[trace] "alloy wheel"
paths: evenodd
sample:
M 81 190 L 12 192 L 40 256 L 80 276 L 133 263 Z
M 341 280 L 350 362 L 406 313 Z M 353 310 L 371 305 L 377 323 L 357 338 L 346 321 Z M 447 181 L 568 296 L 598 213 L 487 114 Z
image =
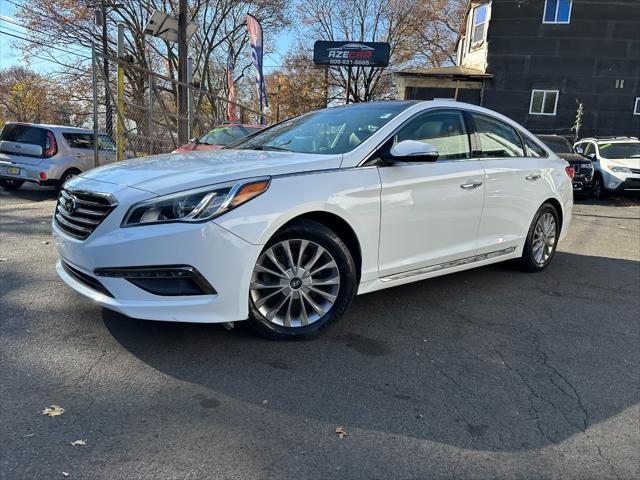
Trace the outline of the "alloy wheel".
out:
M 554 216 L 550 213 L 546 212 L 539 218 L 534 229 L 532 248 L 534 260 L 538 265 L 544 265 L 552 254 L 556 243 L 557 228 Z
M 336 301 L 340 288 L 340 275 L 337 262 L 328 250 L 313 241 L 302 239 L 288 239 L 272 245 L 260 255 L 254 269 L 250 289 L 250 298 L 254 306 L 267 321 L 285 327 L 303 327 L 317 321 L 330 311 Z

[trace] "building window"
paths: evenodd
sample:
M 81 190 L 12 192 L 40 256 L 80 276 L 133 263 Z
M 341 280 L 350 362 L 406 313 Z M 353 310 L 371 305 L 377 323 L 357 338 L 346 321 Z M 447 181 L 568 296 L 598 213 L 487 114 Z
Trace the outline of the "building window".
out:
M 634 115 L 640 115 L 640 97 L 636 97 L 635 102 L 634 111 Z
M 471 36 L 470 49 L 478 46 L 484 42 L 486 35 L 486 31 L 488 8 L 487 4 L 485 3 L 474 8 L 473 13 L 473 22 Z
M 544 12 L 543 23 L 553 23 L 566 24 L 570 23 L 570 19 L 572 7 L 572 0 L 546 0 Z
M 531 96 L 530 109 L 529 113 L 536 115 L 556 115 L 557 104 L 558 100 L 559 92 L 558 90 L 533 90 Z

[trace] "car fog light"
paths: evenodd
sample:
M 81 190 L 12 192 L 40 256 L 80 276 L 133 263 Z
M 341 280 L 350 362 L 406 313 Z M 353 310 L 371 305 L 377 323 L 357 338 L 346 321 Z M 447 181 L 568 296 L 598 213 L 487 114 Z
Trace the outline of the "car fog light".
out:
M 173 265 L 167 266 L 128 267 L 100 268 L 93 271 L 95 275 L 101 277 L 122 278 L 150 293 L 157 295 L 168 296 L 191 295 L 216 295 L 216 291 L 202 275 L 193 267 L 186 265 Z

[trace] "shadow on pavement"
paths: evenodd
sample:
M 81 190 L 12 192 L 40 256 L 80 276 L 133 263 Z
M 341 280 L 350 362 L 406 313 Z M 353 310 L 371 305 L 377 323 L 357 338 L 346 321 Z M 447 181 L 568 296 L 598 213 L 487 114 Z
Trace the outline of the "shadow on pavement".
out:
M 211 403 L 219 394 L 257 405 L 268 399 L 268 407 L 292 416 L 408 436 L 476 450 L 517 451 L 559 443 L 591 426 L 606 420 L 638 402 L 637 386 L 640 262 L 558 253 L 552 266 L 540 274 L 524 274 L 503 263 L 358 297 L 347 315 L 327 333 L 311 341 L 275 343 L 255 336 L 241 323 L 230 333 L 219 326 L 140 321 L 103 309 L 103 320 L 110 333 L 123 347 L 145 363 L 171 377 L 206 387 Z

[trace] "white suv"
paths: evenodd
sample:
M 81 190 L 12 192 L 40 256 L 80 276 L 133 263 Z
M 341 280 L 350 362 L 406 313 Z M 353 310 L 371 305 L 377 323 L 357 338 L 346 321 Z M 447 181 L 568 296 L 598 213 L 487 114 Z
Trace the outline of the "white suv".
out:
M 103 306 L 136 318 L 172 321 L 222 323 L 247 319 L 262 334 L 276 338 L 292 338 L 315 334 L 344 314 L 355 295 L 515 258 L 531 272 L 546 269 L 572 218 L 572 167 L 514 121 L 489 110 L 453 101 L 411 102 L 407 101 L 362 103 L 316 111 L 276 124 L 220 150 L 159 155 L 101 167 L 71 179 L 61 190 L 53 222 L 53 235 L 59 255 L 57 273 L 70 286 Z
M 640 141 L 634 137 L 602 137 L 598 138 L 588 138 L 582 139 L 574 145 L 576 152 L 588 158 L 592 161 L 595 168 L 592 190 L 594 197 L 601 199 L 613 192 L 634 191 L 640 191 Z
M 7 122 L 0 133 L 0 186 L 8 190 L 17 190 L 26 182 L 36 183 L 43 186 L 54 186 L 58 187 L 74 176 L 95 167 L 93 139 L 94 135 L 93 130 L 63 126 Z M 100 133 L 98 137 L 99 153 L 99 166 L 116 161 L 116 145 L 106 133 Z

